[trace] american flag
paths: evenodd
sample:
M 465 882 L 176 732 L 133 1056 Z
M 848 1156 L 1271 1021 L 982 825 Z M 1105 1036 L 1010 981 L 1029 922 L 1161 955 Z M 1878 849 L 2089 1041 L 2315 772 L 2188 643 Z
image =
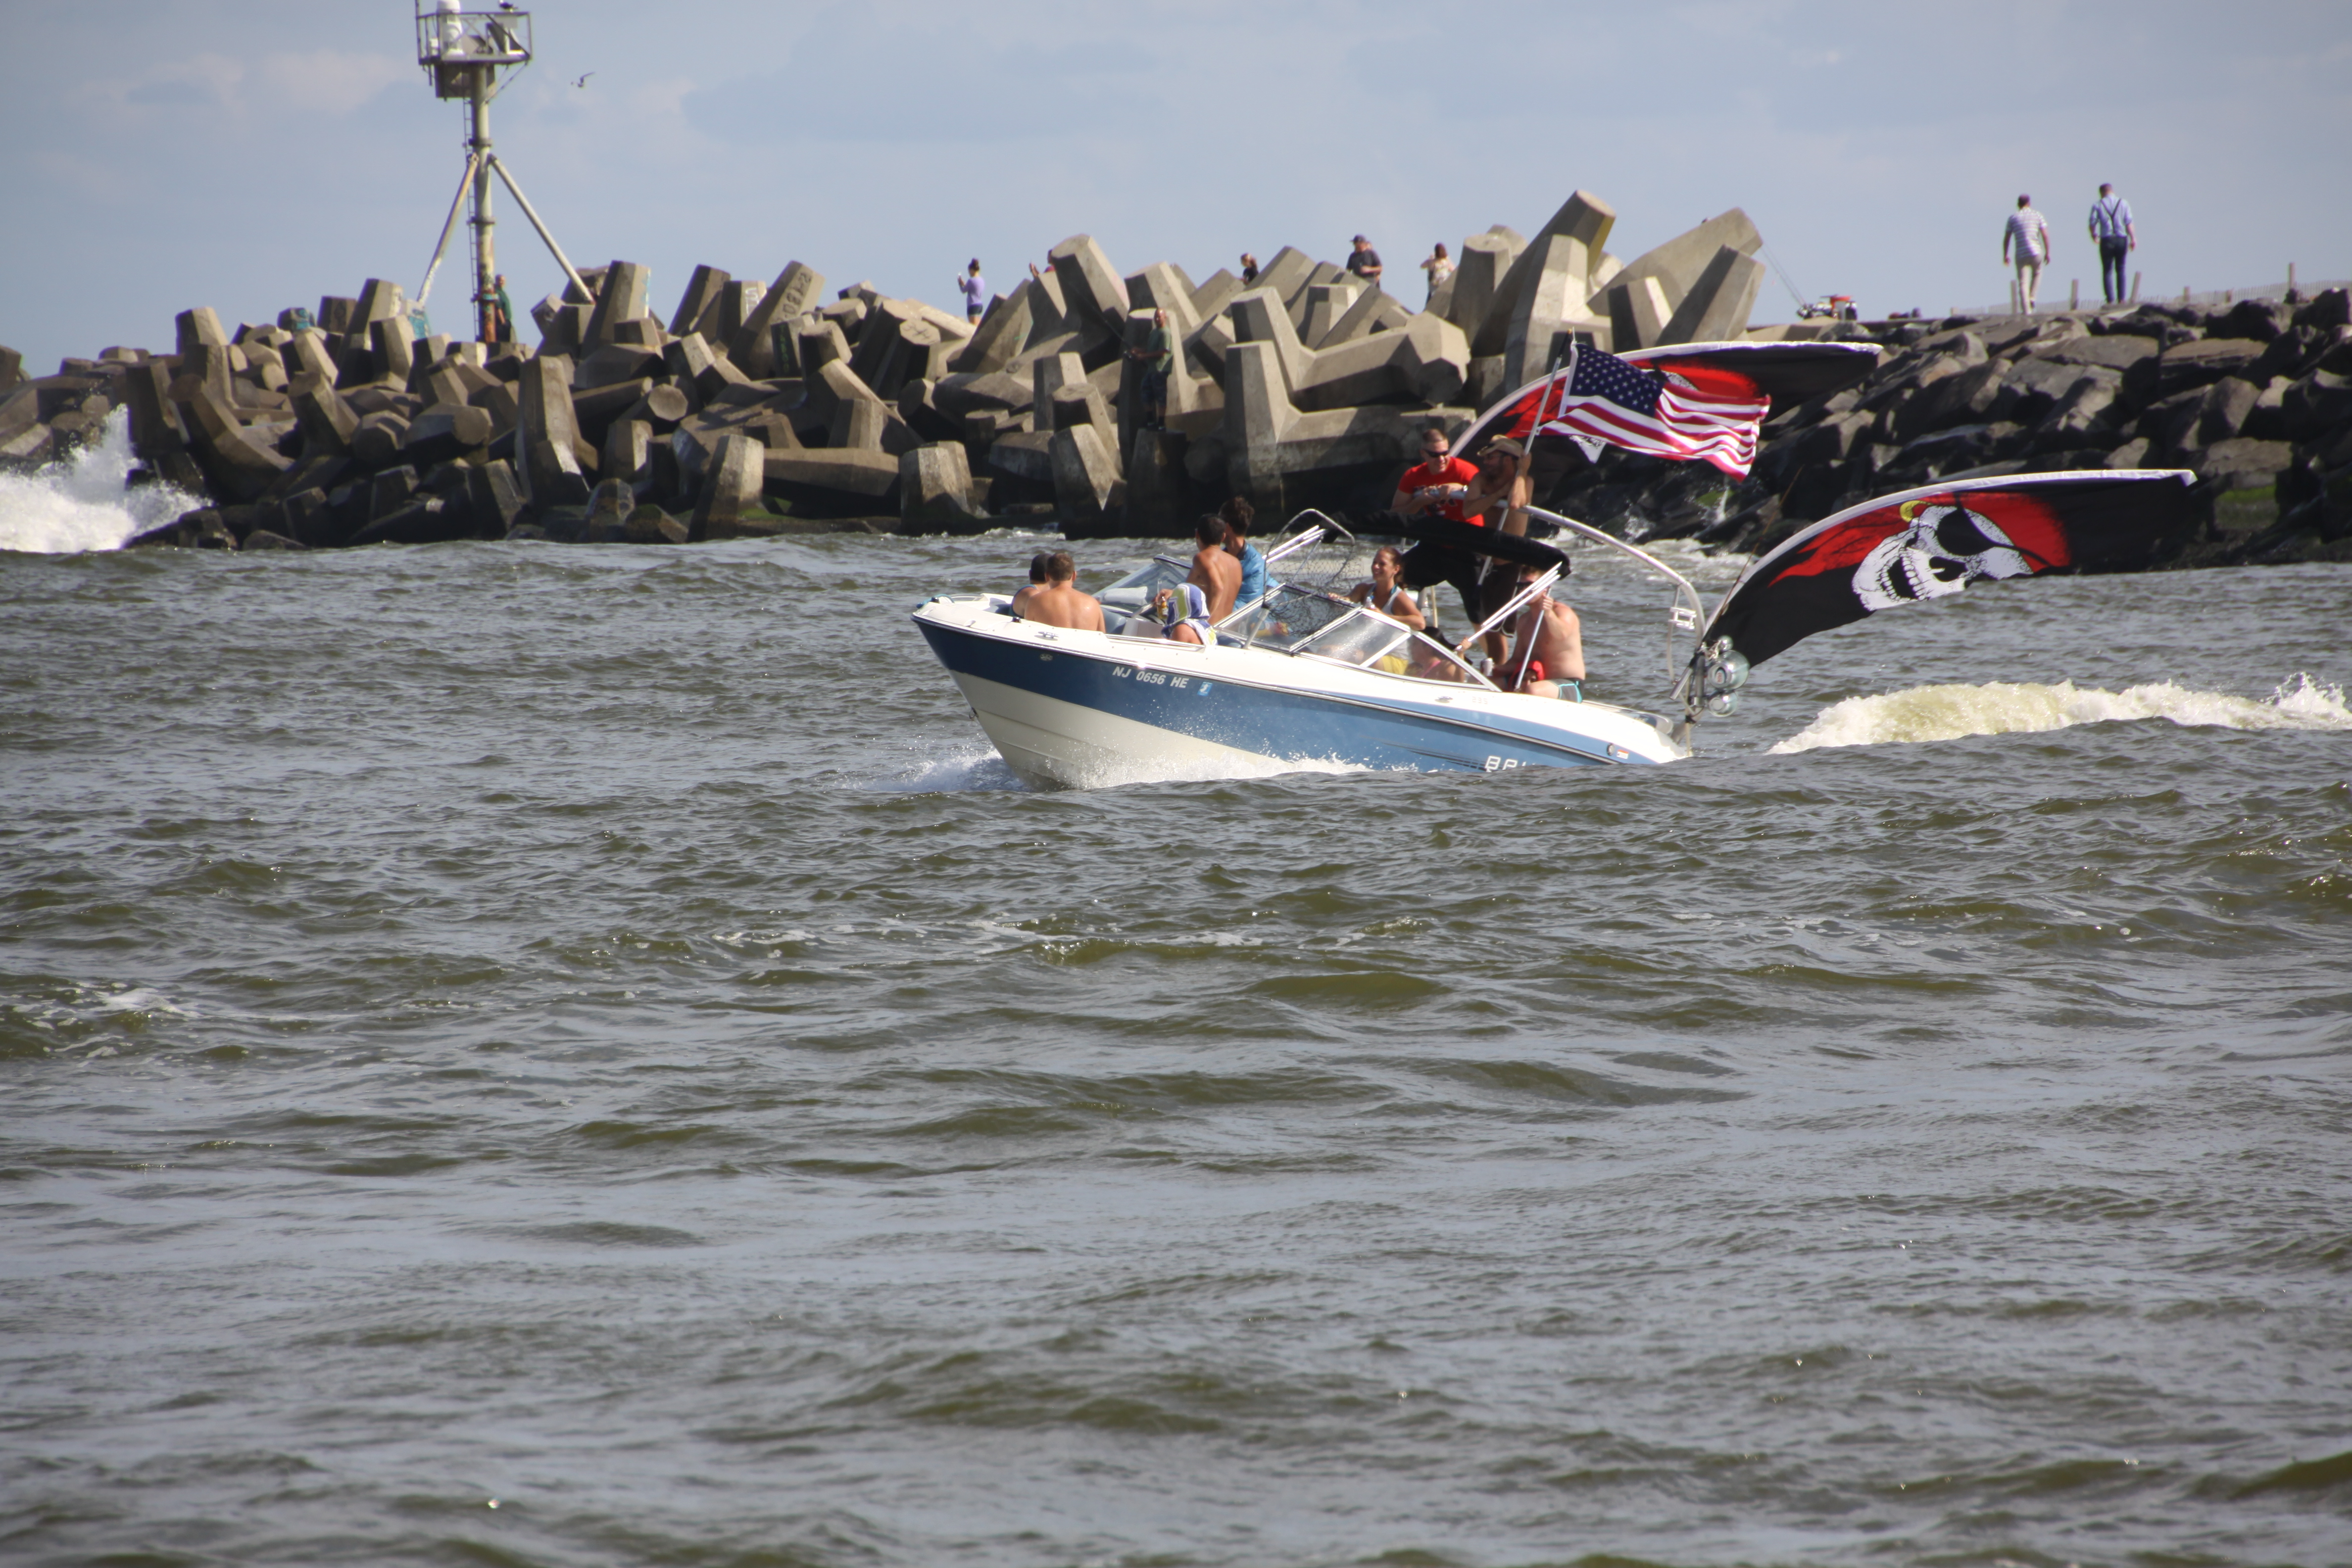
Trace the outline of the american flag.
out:
M 1756 458 L 1759 426 L 1770 410 L 1770 398 L 1744 377 L 1728 371 L 1677 366 L 1671 377 L 1639 368 L 1612 354 L 1578 344 L 1566 365 L 1524 395 L 1511 433 L 1523 436 L 1528 429 L 1602 443 L 1678 460 L 1704 460 L 1735 478 L 1745 477 Z

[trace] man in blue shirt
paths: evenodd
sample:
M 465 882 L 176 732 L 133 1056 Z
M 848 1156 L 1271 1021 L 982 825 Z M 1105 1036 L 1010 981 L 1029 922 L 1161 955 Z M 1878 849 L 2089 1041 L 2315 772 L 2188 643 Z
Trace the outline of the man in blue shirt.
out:
M 2120 303 L 2126 300 L 2126 273 L 2128 253 L 2137 246 L 2129 203 L 2115 194 L 2112 184 L 2100 184 L 2099 197 L 2090 211 L 2087 229 L 2098 247 L 2101 261 L 2103 292 L 2107 304 Z
M 1254 521 L 1254 507 L 1246 499 L 1236 496 L 1223 503 L 1217 515 L 1227 528 L 1225 550 L 1238 559 L 1241 568 L 1241 584 L 1234 604 L 1244 607 L 1263 597 L 1272 585 L 1267 579 L 1267 563 L 1263 553 L 1247 540 L 1248 531 Z

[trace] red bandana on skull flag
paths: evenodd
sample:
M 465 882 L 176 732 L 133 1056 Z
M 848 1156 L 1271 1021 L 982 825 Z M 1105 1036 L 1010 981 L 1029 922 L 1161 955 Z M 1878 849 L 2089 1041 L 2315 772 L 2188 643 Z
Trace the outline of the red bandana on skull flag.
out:
M 1974 582 L 2071 570 L 2124 570 L 2148 565 L 2168 544 L 2184 540 L 2193 522 L 2188 490 L 2194 476 L 2169 469 L 2004 476 L 1911 490 L 1873 500 L 1807 528 L 1752 564 L 1719 605 L 1704 639 L 1728 638 L 1734 649 L 1756 665 L 1807 637 L 1895 605 L 1958 594 Z

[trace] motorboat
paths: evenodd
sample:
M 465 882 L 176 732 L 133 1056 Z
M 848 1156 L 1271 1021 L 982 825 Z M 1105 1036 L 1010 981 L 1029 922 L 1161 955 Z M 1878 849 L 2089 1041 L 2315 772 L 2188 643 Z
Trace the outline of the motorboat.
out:
M 1459 651 L 1551 589 L 1569 565 L 1557 548 L 1526 540 L 1520 553 L 1547 568 L 1465 642 L 1452 647 L 1339 592 L 1328 571 L 1297 572 L 1315 547 L 1353 539 L 1333 520 L 1304 513 L 1297 531 L 1267 553 L 1277 582 L 1258 603 L 1235 607 L 1201 644 L 1171 640 L 1135 608 L 1159 587 L 1181 581 L 1188 563 L 1165 556 L 1103 592 L 1108 631 L 1081 631 L 1024 620 L 1005 595 L 939 595 L 918 606 L 912 619 L 1013 773 L 1034 787 L 1087 787 L 1135 779 L 1326 765 L 1370 769 L 1493 773 L 1530 766 L 1605 766 L 1660 763 L 1688 756 L 1687 725 L 1668 716 L 1618 705 L 1507 690 Z M 1554 525 L 1632 555 L 1678 587 L 1679 628 L 1696 632 L 1699 600 L 1688 582 L 1648 552 L 1564 518 L 1540 513 Z
M 1948 596 L 1976 582 L 2063 572 L 2142 570 L 2177 549 L 2195 530 L 2189 473 L 2173 469 L 1982 474 L 1876 498 L 1800 530 L 1752 563 L 1708 616 L 1690 581 L 1641 545 L 1540 507 L 1525 506 L 1526 532 L 1377 512 L 1366 531 L 1423 541 L 1540 573 L 1468 637 L 1451 646 L 1342 593 L 1357 540 L 1339 520 L 1307 511 L 1268 555 L 1270 589 L 1189 640 L 1172 640 L 1144 608 L 1185 581 L 1189 561 L 1162 555 L 1104 591 L 1105 632 L 1031 623 L 1003 595 L 937 595 L 916 608 L 912 618 L 1013 772 L 1034 787 L 1066 787 L 1311 766 L 1493 773 L 1532 766 L 1639 766 L 1687 759 L 1701 718 L 1732 712 L 1753 667 L 1801 639 L 1902 604 Z M 1465 456 L 1496 438 L 1521 441 L 1533 484 L 1609 445 L 1746 474 L 1768 408 L 1851 385 L 1877 363 L 1874 344 L 1731 342 L 1686 343 L 1616 357 L 1579 346 L 1564 364 L 1488 407 L 1455 442 Z M 1464 655 L 1485 633 L 1510 624 L 1570 571 L 1567 543 L 1627 555 L 1667 588 L 1664 712 L 1559 696 L 1507 669 L 1500 682 Z

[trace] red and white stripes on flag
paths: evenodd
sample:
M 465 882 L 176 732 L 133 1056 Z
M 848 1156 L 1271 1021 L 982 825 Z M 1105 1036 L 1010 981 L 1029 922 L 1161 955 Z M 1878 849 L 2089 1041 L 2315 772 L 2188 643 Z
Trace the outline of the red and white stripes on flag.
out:
M 1682 363 L 1661 374 L 1588 346 L 1577 345 L 1565 364 L 1528 394 L 1510 423 L 1513 435 L 1554 434 L 1679 460 L 1702 460 L 1736 478 L 1745 477 L 1756 458 L 1759 427 L 1770 410 L 1770 398 L 1746 376 L 1716 365 Z

